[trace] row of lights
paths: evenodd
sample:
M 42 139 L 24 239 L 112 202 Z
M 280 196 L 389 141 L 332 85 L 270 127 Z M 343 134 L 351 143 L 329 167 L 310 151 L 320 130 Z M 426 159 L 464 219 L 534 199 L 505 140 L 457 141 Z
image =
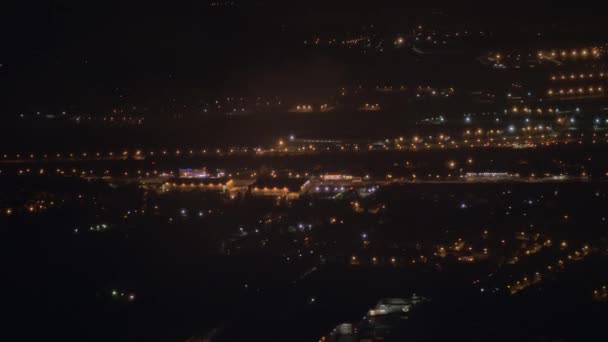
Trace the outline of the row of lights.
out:
M 575 49 L 570 51 L 564 50 L 558 52 L 554 50 L 549 52 L 539 51 L 537 55 L 540 59 L 547 57 L 559 57 L 563 58 L 572 57 L 585 57 L 590 56 L 599 57 L 601 53 L 597 48 L 592 48 L 591 50 L 587 49 L 583 49 L 579 50 Z
M 146 153 L 140 150 L 137 150 L 132 153 L 128 151 L 119 152 L 95 153 L 89 153 L 85 152 L 79 153 L 63 153 L 65 154 L 57 153 L 53 155 L 57 158 L 93 158 L 114 157 L 121 158 L 132 156 L 139 157 L 143 157 Z M 183 151 L 178 149 L 173 153 L 167 150 L 163 150 L 157 153 L 153 151 L 149 151 L 147 154 L 151 156 L 159 155 L 166 156 L 172 154 L 178 155 L 187 154 L 193 155 L 199 152 L 194 150 Z M 237 149 L 231 148 L 223 153 L 246 152 L 258 152 L 262 150 L 259 148 L 250 148 Z M 17 158 L 25 158 L 29 157 L 31 159 L 35 158 L 36 154 L 30 154 L 28 155 L 19 153 L 14 156 Z M 199 151 L 201 154 L 206 154 L 209 152 L 214 152 L 220 155 L 223 151 L 221 149 L 217 149 L 214 151 L 204 149 Z M 49 158 L 49 154 L 42 154 L 41 158 Z M 9 158 L 9 154 L 2 154 L 3 159 Z
M 515 282 L 511 285 L 507 285 L 507 288 L 512 295 L 532 285 L 539 283 L 542 279 L 542 274 L 536 271 L 531 279 L 526 276 L 525 275 L 522 279 Z M 579 261 L 590 254 L 591 250 L 589 246 L 585 244 L 580 250 L 574 251 L 573 255 L 571 254 L 567 255 L 567 261 Z M 560 258 L 554 266 L 550 265 L 547 266 L 547 271 L 551 273 L 554 269 L 563 268 L 565 267 L 565 261 Z M 563 251 L 567 246 L 566 242 L 561 242 L 560 247 Z
M 417 264 L 415 263 L 420 262 L 424 263 L 428 261 L 428 258 L 421 254 L 419 258 L 412 258 L 410 262 L 412 264 Z M 360 261 L 358 257 L 354 255 L 353 255 L 350 260 L 350 264 L 356 265 L 360 263 Z M 393 265 L 395 265 L 400 261 L 395 257 L 391 257 L 387 260 Z M 381 261 L 379 257 L 373 256 L 370 260 L 373 264 L 377 264 Z
M 512 113 L 517 113 L 521 112 L 526 113 L 531 113 L 535 112 L 539 114 L 543 114 L 545 110 L 549 113 L 553 113 L 555 109 L 551 108 L 546 109 L 541 108 L 537 108 L 535 109 L 527 107 L 520 107 L 514 106 L 511 110 Z
M 182 183 L 171 183 L 167 182 L 166 181 L 165 186 L 170 187 L 187 187 L 185 186 L 194 187 L 198 186 L 201 187 L 221 187 L 231 182 L 227 182 L 226 184 L 218 183 L 216 184 L 212 183 L 206 184 L 200 183 L 202 184 L 188 183 L 190 184 Z
M 72 169 L 56 169 L 54 173 L 63 175 L 67 173 L 78 174 L 84 175 L 88 174 L 92 175 L 97 172 L 93 170 L 89 170 L 79 169 L 74 168 Z M 175 173 L 172 171 L 159 171 L 155 170 L 151 171 L 147 171 L 137 170 L 136 172 L 137 176 L 141 177 L 143 175 L 148 176 L 155 175 L 167 177 L 167 176 L 171 176 Z M 35 170 L 29 168 L 16 170 L 19 175 L 36 173 L 43 175 L 48 172 L 52 172 L 52 170 L 48 170 L 43 169 Z M 128 176 L 129 172 L 126 171 L 122 172 L 119 171 L 114 173 L 114 175 L 121 175 Z M 103 171 L 103 175 L 108 176 L 112 174 L 112 171 L 108 170 Z
M 588 79 L 595 78 L 602 78 L 606 76 L 607 75 L 603 72 L 602 72 L 598 74 L 588 73 L 590 74 L 582 74 L 584 73 L 578 74 L 579 75 L 572 73 L 574 74 L 567 75 L 563 74 L 559 75 L 553 75 L 550 80 L 568 80 L 583 79 L 590 78 Z
M 478 129 L 474 131 L 466 130 L 463 135 L 469 135 L 473 134 L 480 135 L 484 133 L 483 129 Z M 279 149 L 271 148 L 268 152 L 289 152 L 289 148 Z M 484 132 L 490 135 L 495 134 L 501 134 L 505 131 L 499 130 L 495 130 L 490 130 Z M 420 138 L 414 135 L 411 147 L 416 148 L 415 144 L 420 142 Z M 264 151 L 260 148 L 252 148 L 251 151 L 258 153 Z M 526 108 L 522 108 L 521 110 L 527 113 L 531 113 L 532 109 Z M 514 132 L 515 130 L 514 126 L 508 126 L 508 132 Z M 454 147 L 458 147 L 453 139 L 448 142 Z M 68 155 L 73 158 L 77 156 L 73 153 L 65 154 L 66 158 Z M 520 111 L 518 107 L 514 107 L 512 112 L 516 113 Z M 312 151 L 318 150 L 312 145 L 307 148 Z M 122 153 L 122 157 L 128 157 L 129 155 L 127 151 Z M 297 147 L 298 151 L 306 150 L 307 147 Z M 181 151 L 177 150 L 174 155 L 182 155 Z M 285 145 L 285 141 L 279 141 L 279 146 Z M 370 150 L 374 149 L 374 145 L 368 145 L 368 149 Z M 162 151 L 162 155 L 165 156 L 169 154 L 167 151 Z M 141 156 L 142 154 L 139 150 L 134 156 Z M 22 158 L 22 154 L 16 154 L 15 158 Z M 88 157 L 87 153 L 81 153 L 82 157 Z M 358 150 L 360 148 L 356 145 L 353 146 L 354 150 Z M 387 146 L 383 144 L 381 148 L 388 150 Z M 563 123 L 563 118 L 558 118 L 559 123 Z M 35 155 L 31 154 L 29 158 L 34 160 Z M 429 148 L 432 146 L 425 142 L 424 145 Z M 152 156 L 156 155 L 153 151 L 148 153 Z M 240 151 L 247 152 L 250 150 L 246 148 Z M 542 112 L 542 109 L 536 108 L 537 112 Z M 574 123 L 574 118 L 571 118 L 569 122 Z M 439 146 L 443 148 L 444 144 L 440 142 Z M 9 155 L 5 154 L 2 156 L 6 159 Z M 222 154 L 219 149 L 215 151 L 219 154 Z M 115 156 L 111 151 L 108 156 Z M 31 169 L 26 169 L 25 172 L 29 173 Z M 397 144 L 397 148 L 401 149 L 401 145 Z M 548 112 L 553 112 L 553 109 L 548 109 Z M 599 118 L 594 121 L 599 124 Z M 339 148 L 344 151 L 344 145 Z M 195 153 L 190 149 L 190 155 Z M 202 153 L 205 154 L 208 150 L 203 150 Z M 46 154 L 41 157 L 48 158 Z M 230 152 L 234 152 L 236 150 L 231 149 Z M 61 154 L 57 154 L 57 157 L 61 157 Z M 399 138 L 400 141 L 403 141 L 403 138 Z M 328 146 L 326 150 L 331 150 Z M 98 152 L 96 156 L 101 156 Z M 40 173 L 45 173 L 42 169 Z M 444 138 L 440 136 L 440 140 Z
M 550 89 L 546 92 L 549 96 L 558 95 L 574 95 L 585 94 L 602 93 L 604 90 L 604 88 L 600 86 L 596 87 L 590 87 L 586 88 L 580 87 L 577 89 L 573 88 L 556 90 Z

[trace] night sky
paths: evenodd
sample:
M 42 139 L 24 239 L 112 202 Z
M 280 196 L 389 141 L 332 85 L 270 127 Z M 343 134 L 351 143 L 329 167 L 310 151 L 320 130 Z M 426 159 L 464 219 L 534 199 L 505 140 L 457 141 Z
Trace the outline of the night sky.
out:
M 229 91 L 243 95 L 277 94 L 284 95 L 323 93 L 341 83 L 355 78 L 357 68 L 322 53 L 311 54 L 302 51 L 301 40 L 317 32 L 356 29 L 366 25 L 375 25 L 375 29 L 397 32 L 412 23 L 423 22 L 428 18 L 439 18 L 446 23 L 460 22 L 483 26 L 513 23 L 502 27 L 507 30 L 526 30 L 534 28 L 535 22 L 547 14 L 541 9 L 531 9 L 524 14 L 517 9 L 495 11 L 489 8 L 459 9 L 417 9 L 394 6 L 378 7 L 366 2 L 310 3 L 288 4 L 269 1 L 225 2 L 224 6 L 214 7 L 213 0 L 158 4 L 128 4 L 117 2 L 92 3 L 72 1 L 41 1 L 34 4 L 10 4 L 2 10 L 3 49 L 0 55 L 3 107 L 10 112 L 29 110 L 58 110 L 71 105 L 84 106 L 91 110 L 99 109 L 118 104 L 152 104 L 177 98 L 190 100 Z M 576 30 L 580 22 L 585 26 L 604 25 L 589 13 L 572 19 L 570 10 L 553 10 L 550 22 L 539 22 L 539 26 L 567 24 L 564 30 Z M 517 22 L 525 22 L 527 27 L 520 26 Z

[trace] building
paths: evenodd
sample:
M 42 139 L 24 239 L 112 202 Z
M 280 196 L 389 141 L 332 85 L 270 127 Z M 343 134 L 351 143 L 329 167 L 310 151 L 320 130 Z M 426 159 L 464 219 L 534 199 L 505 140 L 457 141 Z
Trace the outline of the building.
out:
M 204 167 L 199 169 L 187 168 L 182 168 L 178 170 L 179 178 L 206 178 L 210 177 L 219 178 L 225 177 L 225 171 L 220 169 L 215 170 L 215 172 L 209 171 Z
M 355 186 L 360 186 L 362 183 L 362 178 L 347 174 L 331 173 L 321 174 L 318 178 L 313 178 L 309 184 L 307 190 L 315 194 L 321 194 L 334 196 L 338 193 L 342 193 L 346 191 L 353 190 Z
M 255 181 L 250 187 L 250 193 L 255 196 L 285 197 L 288 199 L 295 199 L 299 198 L 300 194 L 304 192 L 309 183 L 309 179 L 297 178 L 262 178 Z

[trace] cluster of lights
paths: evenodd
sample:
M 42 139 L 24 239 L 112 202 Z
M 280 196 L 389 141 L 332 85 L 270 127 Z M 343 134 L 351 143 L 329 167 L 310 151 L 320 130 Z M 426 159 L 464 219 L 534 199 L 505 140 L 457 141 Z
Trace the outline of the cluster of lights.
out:
M 261 187 L 254 187 L 252 190 L 255 192 L 273 192 L 277 191 L 282 192 L 287 192 L 289 191 L 287 187 L 280 188 L 276 187 L 269 188 L 267 187 L 259 188 Z
M 403 85 L 397 86 L 388 85 L 382 86 L 377 85 L 375 89 L 377 90 L 375 91 L 382 91 L 386 92 L 396 90 L 403 91 L 407 89 L 406 86 Z
M 232 182 L 231 180 L 224 184 L 220 183 L 215 184 L 213 183 L 204 184 L 204 183 L 197 184 L 193 183 L 185 184 L 187 183 L 182 183 L 172 182 L 174 183 L 167 182 L 165 183 L 165 187 L 169 189 L 173 188 L 178 189 L 187 189 L 185 188 L 194 189 L 198 188 L 213 189 L 221 189 L 225 186 L 229 186 Z
M 107 224 L 96 224 L 98 225 L 91 226 L 89 227 L 89 231 L 94 232 L 98 232 L 105 231 L 110 228 L 109 227 Z M 77 227 L 74 231 L 75 234 L 77 234 L 79 230 Z
M 547 51 L 539 51 L 537 54 L 538 57 L 542 59 L 545 58 L 576 58 L 580 57 L 584 58 L 592 56 L 593 57 L 598 57 L 601 55 L 601 51 L 599 49 L 595 48 L 588 49 L 584 48 L 579 50 L 575 49 L 569 51 L 567 50 L 555 51 L 557 50 Z
M 501 130 L 496 130 L 492 129 L 485 131 L 483 129 L 479 128 L 475 131 L 467 130 L 464 132 L 464 135 L 481 135 L 485 133 L 487 135 L 501 134 L 504 132 Z
M 343 186 L 337 187 L 321 186 L 317 186 L 314 188 L 315 192 L 331 192 L 329 191 L 338 192 L 343 192 L 347 189 Z
M 126 293 L 122 291 L 114 290 L 112 290 L 111 293 L 112 298 L 119 299 L 125 299 L 129 302 L 133 302 L 135 299 L 135 294 L 133 293 Z
M 341 45 L 357 45 L 363 42 L 369 41 L 370 38 L 368 37 L 358 37 L 360 38 L 355 38 L 347 40 L 343 40 L 341 43 L 343 44 Z
M 363 107 L 360 108 L 360 110 L 365 111 L 376 111 L 380 110 L 380 105 L 376 103 L 376 104 L 365 103 Z
M 523 254 L 526 256 L 530 256 L 535 254 L 539 252 L 544 248 L 553 246 L 553 241 L 549 238 L 539 243 L 535 241 L 540 238 L 540 234 L 536 234 L 532 239 L 535 243 L 529 248 L 524 249 Z M 515 264 L 522 260 L 520 257 L 516 255 L 512 259 L 507 262 L 510 264 Z M 524 240 L 528 239 L 525 232 L 521 232 L 516 237 L 517 239 Z
M 59 168 L 54 171 L 56 175 L 64 175 L 68 174 L 86 176 L 94 176 L 97 172 L 93 170 L 78 169 L 74 168 L 70 169 L 59 169 Z M 138 170 L 133 174 L 136 174 L 138 178 L 145 176 L 155 176 L 168 177 L 174 175 L 174 171 L 159 171 L 155 170 L 151 171 L 146 171 Z M 51 172 L 44 169 L 41 169 L 37 171 L 27 168 L 17 170 L 17 175 L 30 175 L 35 174 L 44 175 Z M 104 176 L 110 176 L 111 174 L 113 177 L 122 176 L 129 176 L 129 172 L 126 171 L 122 172 L 117 172 L 112 175 L 112 170 L 104 170 L 103 172 L 101 171 Z
M 165 150 L 143 152 L 145 151 L 139 150 L 131 151 L 125 150 L 121 152 L 102 152 L 91 153 L 87 152 L 75 153 L 62 153 L 35 155 L 36 154 L 26 154 L 18 153 L 14 155 L 16 159 L 56 158 L 81 159 L 124 159 L 129 158 L 142 159 L 147 155 L 151 157 L 156 156 L 192 156 L 198 154 L 205 155 L 209 153 L 223 154 L 224 153 L 245 153 L 249 152 L 256 153 L 261 151 L 261 148 L 249 148 L 245 147 L 241 148 L 236 147 L 224 150 L 220 149 L 209 150 L 205 149 L 196 150 L 192 149 L 186 150 L 177 149 L 174 151 Z M 12 156 L 3 153 L 2 158 L 7 159 Z
M 146 117 L 140 116 L 121 116 L 114 111 L 115 115 L 100 116 L 86 115 L 82 115 L 74 114 L 69 117 L 77 123 L 84 121 L 91 121 L 89 122 L 100 120 L 104 122 L 116 123 L 125 124 L 142 124 Z M 51 114 L 41 116 L 46 119 L 51 119 L 58 118 L 58 116 Z M 35 118 L 40 117 L 42 113 L 37 111 L 36 114 L 31 117 Z M 67 113 L 65 111 L 61 113 L 61 117 L 65 117 Z M 26 118 L 25 114 L 20 114 L 18 118 Z
M 29 214 L 38 213 L 48 209 L 56 205 L 55 201 L 38 200 L 33 201 L 29 201 L 25 204 L 24 204 L 22 209 L 24 209 L 22 212 L 29 213 Z M 20 208 L 15 209 L 11 208 L 0 208 L 0 215 L 4 215 L 9 216 L 13 215 L 17 210 L 21 212 L 21 211 Z
M 566 256 L 566 260 L 558 259 L 556 263 L 551 265 L 547 265 L 546 268 L 547 272 L 551 272 L 557 269 L 563 269 L 565 266 L 567 261 L 571 262 L 576 261 L 580 261 L 591 253 L 591 248 L 587 245 L 585 245 L 579 249 L 581 250 L 576 250 L 572 253 Z M 542 273 L 537 271 L 531 276 L 524 276 L 519 280 L 515 281 L 512 285 L 507 285 L 507 289 L 512 295 L 517 293 L 531 286 L 539 283 L 542 279 Z M 562 241 L 559 246 L 561 250 L 565 250 L 567 247 L 567 243 L 564 241 Z
M 438 91 L 438 90 L 429 86 L 423 87 L 425 86 L 418 86 L 417 88 L 417 92 L 416 97 L 419 98 L 423 95 L 425 94 L 429 94 L 433 96 L 441 95 L 442 96 L 448 97 L 455 92 L 455 89 L 452 87 Z
M 310 111 L 312 110 L 312 106 L 310 105 L 297 105 L 296 108 L 296 110 L 301 111 L 299 110 L 304 111 Z
M 604 88 L 602 86 L 592 87 L 593 86 L 585 88 L 586 87 L 572 88 L 555 90 L 551 89 L 548 90 L 547 93 L 548 96 L 561 95 L 568 95 L 568 96 L 588 94 L 600 94 L 604 92 Z
M 583 74 L 585 73 L 575 74 L 573 73 L 569 75 L 564 74 L 556 75 L 551 76 L 551 80 L 555 81 L 556 80 L 569 80 L 586 79 L 603 78 L 607 76 L 607 74 L 603 72 L 599 72 L 601 73 L 593 74 L 595 73 Z
M 608 301 L 608 289 L 605 285 L 600 288 L 596 289 L 593 290 L 593 300 L 596 301 L 600 302 L 604 302 Z
M 529 277 L 528 276 L 524 276 L 521 280 L 518 280 L 511 285 L 508 285 L 507 287 L 512 295 L 528 287 L 539 283 L 542 279 L 542 274 L 539 272 L 535 272 L 533 276 Z
M 414 264 L 420 263 L 424 263 L 428 262 L 428 257 L 421 255 L 418 257 L 407 260 L 395 257 L 390 257 L 385 259 L 375 256 L 373 256 L 365 260 L 370 262 L 370 264 L 375 265 L 387 264 L 392 266 Z M 350 259 L 350 265 L 360 265 L 362 261 L 360 258 L 353 254 Z
M 69 158 L 73 160 L 88 159 L 143 159 L 146 155 L 166 157 L 168 156 L 189 157 L 200 154 L 215 153 L 219 155 L 232 155 L 236 153 L 254 153 L 258 155 L 269 153 L 300 153 L 304 152 L 317 153 L 325 151 L 359 151 L 365 148 L 370 151 L 407 150 L 416 151 L 422 149 L 441 149 L 482 146 L 510 147 L 521 147 L 521 143 L 531 143 L 535 141 L 543 145 L 562 143 L 566 144 L 574 139 L 570 133 L 563 135 L 546 135 L 545 132 L 553 130 L 551 126 L 545 125 L 530 125 L 530 118 L 525 118 L 526 125 L 520 129 L 512 124 L 502 129 L 467 129 L 463 131 L 463 140 L 458 140 L 444 134 L 426 137 L 414 136 L 409 138 L 401 137 L 394 139 L 393 144 L 389 138 L 380 143 L 374 143 L 361 146 L 357 144 L 345 144 L 339 141 L 330 140 L 324 141 L 314 141 L 320 143 L 329 143 L 335 145 L 321 148 L 311 144 L 296 146 L 291 146 L 284 140 L 279 140 L 277 148 L 233 148 L 226 150 L 179 150 L 171 151 L 165 150 L 145 152 L 141 150 L 118 152 L 88 154 L 88 152 L 56 154 L 57 158 Z M 26 168 L 15 171 L 20 175 L 29 175 L 36 174 L 45 175 L 54 172 L 61 175 L 70 175 L 95 176 L 101 173 L 105 176 L 131 176 L 141 178 L 145 176 L 156 176 L 169 177 L 175 173 L 171 171 L 143 170 L 123 171 L 125 172 L 105 170 L 94 171 L 90 169 L 48 169 Z M 560 111 L 556 108 L 545 108 L 513 107 L 509 109 L 514 113 L 537 114 L 550 113 L 567 113 L 568 111 Z M 17 153 L 14 158 L 24 160 L 45 159 L 49 158 L 49 154 L 39 155 Z M 568 123 L 575 124 L 577 120 L 573 117 L 569 118 L 558 117 L 556 123 L 563 124 Z M 594 121 L 594 129 L 606 120 L 597 117 Z M 541 132 L 544 135 L 532 136 L 527 132 Z M 8 160 L 14 157 L 4 154 L 3 159 Z M 511 135 L 520 131 L 528 135 Z M 295 141 L 295 137 L 290 136 L 288 141 Z M 597 141 L 593 133 L 593 144 Z M 511 134 L 505 136 L 505 131 Z M 578 143 L 583 143 L 581 138 Z M 580 138 L 584 137 L 582 132 Z
M 558 112 L 558 110 L 556 109 L 550 108 L 544 109 L 539 107 L 535 108 L 531 108 L 526 106 L 522 107 L 515 106 L 511 108 L 511 112 L 516 114 L 519 113 L 533 114 L 536 113 L 536 114 L 551 113 Z
M 134 117 L 129 116 L 129 117 L 124 116 L 122 117 L 108 116 L 110 117 L 103 117 L 102 121 L 111 121 L 109 122 L 118 121 L 126 121 L 130 122 L 137 121 L 138 124 L 141 124 L 143 122 L 144 118 Z

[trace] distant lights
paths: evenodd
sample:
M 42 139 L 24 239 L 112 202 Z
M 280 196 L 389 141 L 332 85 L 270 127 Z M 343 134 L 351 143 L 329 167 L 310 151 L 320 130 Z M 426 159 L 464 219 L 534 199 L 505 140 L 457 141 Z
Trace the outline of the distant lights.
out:
M 555 75 L 551 76 L 551 80 L 555 81 L 558 80 L 566 80 L 587 79 L 602 78 L 606 77 L 606 73 L 602 72 L 598 73 L 592 73 L 584 74 L 586 73 L 574 74 L 575 73 L 569 74 L 563 74 Z
M 597 86 L 595 87 L 591 86 L 586 88 L 582 87 L 574 88 L 565 88 L 557 90 L 550 89 L 546 91 L 548 96 L 552 96 L 556 94 L 569 96 L 576 95 L 589 94 L 600 93 L 604 91 L 604 88 L 601 86 Z
M 592 48 L 590 51 L 588 48 L 584 48 L 580 49 L 574 49 L 570 51 L 564 50 L 560 51 L 559 53 L 555 51 L 551 51 L 548 55 L 554 57 L 569 58 L 567 57 L 574 58 L 585 58 L 590 56 L 597 57 L 601 54 L 600 50 L 596 48 Z M 546 52 L 540 51 L 537 54 L 538 58 L 542 59 L 547 56 Z

